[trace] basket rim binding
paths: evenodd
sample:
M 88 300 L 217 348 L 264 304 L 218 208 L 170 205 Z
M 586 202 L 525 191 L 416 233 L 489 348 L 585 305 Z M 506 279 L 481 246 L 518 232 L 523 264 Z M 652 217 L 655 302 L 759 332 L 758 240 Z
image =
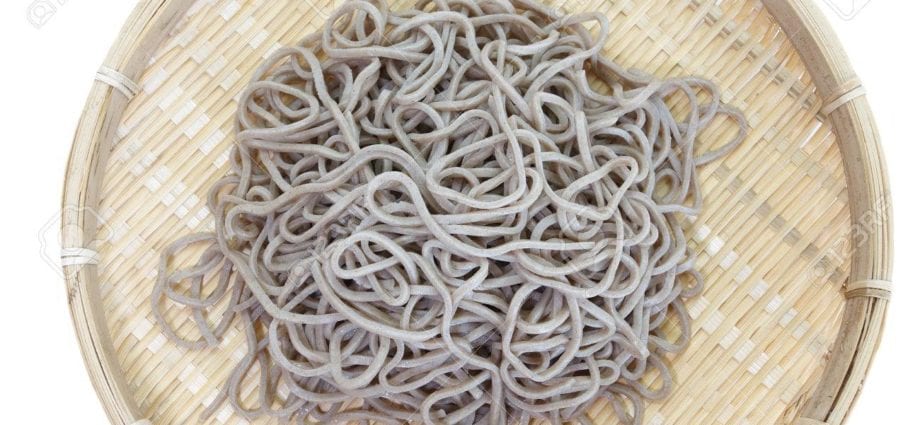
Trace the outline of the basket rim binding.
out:
M 837 37 L 813 0 L 761 0 L 775 21 L 780 25 L 803 60 L 825 105 L 821 113 L 832 125 L 844 162 L 852 226 L 859 226 L 863 241 L 852 246 L 851 268 L 841 326 L 819 383 L 812 393 L 790 406 L 793 423 L 799 425 L 843 424 L 856 400 L 880 341 L 891 290 L 892 234 L 889 184 L 877 128 L 865 93 Z M 64 252 L 69 307 L 87 370 L 110 421 L 117 425 L 147 424 L 120 367 L 105 321 L 94 258 L 70 258 L 81 252 L 86 255 L 85 242 L 94 240 L 97 226 L 95 215 L 87 212 L 99 205 L 101 184 L 109 150 L 118 125 L 132 94 L 130 82 L 138 78 L 155 50 L 167 37 L 193 4 L 195 0 L 141 0 L 126 23 L 104 62 L 102 76 L 92 88 L 77 129 L 66 172 L 62 213 L 62 244 Z

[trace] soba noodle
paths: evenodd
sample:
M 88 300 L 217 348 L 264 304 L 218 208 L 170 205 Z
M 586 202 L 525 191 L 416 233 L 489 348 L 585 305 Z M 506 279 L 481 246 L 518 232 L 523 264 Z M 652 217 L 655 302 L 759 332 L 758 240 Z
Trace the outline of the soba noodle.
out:
M 688 346 L 690 320 L 684 301 L 701 291 L 703 283 L 680 223 L 698 214 L 703 203 L 695 168 L 727 153 L 746 136 L 743 115 L 721 103 L 717 86 L 699 78 L 660 79 L 620 67 L 602 55 L 609 24 L 599 12 L 565 16 L 531 0 L 421 0 L 414 9 L 396 12 L 379 2 L 349 1 L 331 15 L 320 32 L 291 47 L 279 49 L 260 67 L 241 98 L 231 173 L 213 185 L 207 202 L 216 224 L 213 232 L 183 237 L 165 249 L 152 299 L 156 319 L 171 339 L 191 350 L 217 346 L 235 323 L 246 336 L 247 349 L 206 416 L 228 401 L 243 418 L 273 416 L 292 421 L 493 424 L 543 418 L 555 423 L 580 419 L 594 401 L 607 397 L 624 423 L 640 423 L 646 401 L 664 398 L 673 385 L 665 357 Z M 732 142 L 702 155 L 694 154 L 699 136 L 720 116 L 738 121 L 740 130 Z M 192 319 L 194 332 L 175 324 L 177 316 Z M 192 266 L 174 267 L 192 252 L 197 260 Z M 248 396 L 244 383 L 256 381 L 258 396 Z

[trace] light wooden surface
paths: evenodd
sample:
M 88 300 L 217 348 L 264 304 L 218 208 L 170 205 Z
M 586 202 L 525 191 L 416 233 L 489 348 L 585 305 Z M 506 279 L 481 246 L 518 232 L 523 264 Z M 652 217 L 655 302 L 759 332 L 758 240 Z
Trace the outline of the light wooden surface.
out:
M 610 16 L 614 36 L 605 53 L 623 63 L 661 76 L 694 74 L 713 79 L 724 89 L 728 101 L 744 110 L 755 128 L 747 142 L 731 156 L 700 171 L 708 208 L 700 219 L 688 224 L 708 286 L 692 304 L 694 339 L 688 351 L 672 360 L 678 388 L 668 400 L 648 406 L 647 424 L 786 424 L 800 417 L 823 423 L 841 424 L 853 403 L 877 345 L 887 303 L 883 292 L 868 290 L 846 299 L 842 290 L 847 280 L 889 279 L 891 232 L 887 183 L 874 125 L 865 97 L 855 98 L 824 117 L 820 112 L 855 77 L 837 41 L 811 3 L 805 0 L 713 1 L 571 0 L 552 2 L 566 11 L 599 10 Z M 142 85 L 143 91 L 131 101 L 101 82 L 94 87 L 76 136 L 64 195 L 64 247 L 87 247 L 100 252 L 101 264 L 69 267 L 67 281 L 74 321 L 90 374 L 112 422 L 121 425 L 148 418 L 155 424 L 193 423 L 238 358 L 241 335 L 231 334 L 219 350 L 188 351 L 172 346 L 152 323 L 148 301 L 159 250 L 178 236 L 210 225 L 202 198 L 212 181 L 226 172 L 226 149 L 232 143 L 234 98 L 265 54 L 316 29 L 334 5 L 330 2 L 214 0 L 143 0 L 105 63 Z M 596 424 L 616 424 L 610 406 L 600 403 L 590 411 Z M 730 123 L 708 133 L 707 142 L 714 146 L 731 136 Z M 223 409 L 209 423 L 240 423 L 228 409 Z

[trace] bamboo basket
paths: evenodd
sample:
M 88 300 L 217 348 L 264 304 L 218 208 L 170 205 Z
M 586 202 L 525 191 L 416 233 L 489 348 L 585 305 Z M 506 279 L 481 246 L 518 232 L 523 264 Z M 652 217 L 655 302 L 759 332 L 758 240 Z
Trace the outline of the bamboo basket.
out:
M 723 89 L 728 102 L 743 109 L 754 129 L 749 139 L 732 155 L 701 170 L 706 206 L 702 217 L 687 225 L 707 283 L 705 292 L 689 304 L 694 323 L 691 348 L 671 361 L 677 388 L 667 400 L 650 404 L 646 424 L 841 424 L 854 404 L 880 338 L 890 292 L 891 232 L 888 183 L 875 125 L 859 82 L 829 26 L 811 0 L 550 0 L 565 11 L 600 10 L 611 19 L 612 40 L 604 53 L 621 63 L 663 76 L 692 74 L 714 79 Z M 88 372 L 113 425 L 194 423 L 240 356 L 241 335 L 231 333 L 219 350 L 188 351 L 171 345 L 154 324 L 148 300 L 154 280 L 158 252 L 177 236 L 209 226 L 204 195 L 211 182 L 226 173 L 236 96 L 266 54 L 315 30 L 335 6 L 332 0 L 141 0 L 107 58 L 86 104 L 69 161 L 63 204 L 64 267 L 71 311 Z M 595 424 L 616 424 L 611 406 L 601 402 L 589 411 Z M 207 423 L 246 423 L 226 407 Z M 714 130 L 711 144 L 732 136 L 727 127 Z

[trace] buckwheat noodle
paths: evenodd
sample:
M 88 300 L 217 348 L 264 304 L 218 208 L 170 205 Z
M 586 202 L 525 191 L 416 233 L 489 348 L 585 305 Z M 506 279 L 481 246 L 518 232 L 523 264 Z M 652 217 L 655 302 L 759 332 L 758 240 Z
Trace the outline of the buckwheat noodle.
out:
M 270 55 L 241 97 L 231 173 L 212 186 L 207 202 L 216 224 L 213 232 L 182 237 L 164 250 L 152 299 L 156 319 L 171 339 L 192 350 L 217 346 L 235 322 L 246 336 L 247 348 L 206 416 L 228 401 L 243 418 L 276 417 L 290 421 L 473 424 L 580 420 L 594 400 L 609 398 L 623 423 L 640 423 L 646 401 L 664 398 L 673 387 L 666 356 L 688 346 L 690 320 L 684 301 L 701 291 L 703 283 L 680 223 L 698 214 L 703 203 L 695 168 L 725 155 L 746 136 L 744 116 L 723 104 L 717 86 L 700 78 L 659 79 L 619 66 L 601 54 L 610 27 L 601 13 L 564 16 L 531 0 L 421 0 L 412 10 L 394 11 L 382 2 L 350 1 L 330 15 L 321 31 Z M 698 138 L 719 116 L 736 121 L 740 129 L 730 143 L 699 156 L 694 153 Z M 198 259 L 190 267 L 169 267 L 192 254 Z M 189 317 L 194 326 L 175 325 L 177 318 Z M 256 402 L 248 394 L 256 380 Z

